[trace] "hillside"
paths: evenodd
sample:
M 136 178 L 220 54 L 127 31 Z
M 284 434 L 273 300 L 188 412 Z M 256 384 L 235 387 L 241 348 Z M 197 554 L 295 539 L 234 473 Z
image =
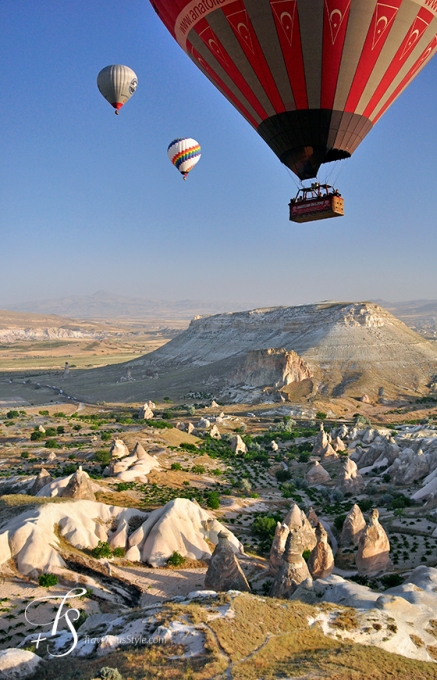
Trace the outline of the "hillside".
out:
M 275 391 L 279 390 L 292 401 L 317 394 L 325 396 L 360 396 L 365 393 L 375 400 L 383 393 L 385 397 L 396 398 L 427 393 L 437 371 L 437 351 L 431 343 L 413 331 L 387 311 L 372 302 L 352 303 L 331 302 L 297 307 L 279 307 L 224 314 L 193 319 L 188 329 L 157 350 L 126 364 L 75 374 L 71 379 L 71 388 L 77 395 L 91 400 L 102 399 L 139 400 L 151 394 L 155 396 L 179 396 L 194 390 L 213 393 L 224 398 L 249 401 L 264 400 L 265 387 Z M 129 367 L 132 380 L 127 384 L 117 384 Z M 292 388 L 305 382 L 306 388 L 295 393 Z M 248 352 L 252 352 L 249 365 L 257 364 L 255 373 L 248 364 Z

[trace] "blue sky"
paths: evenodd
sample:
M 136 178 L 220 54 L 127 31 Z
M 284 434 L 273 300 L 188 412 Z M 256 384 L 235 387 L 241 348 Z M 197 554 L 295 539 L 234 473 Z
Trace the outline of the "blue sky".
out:
M 436 157 L 437 59 L 430 63 L 380 121 L 350 160 L 340 163 L 338 185 L 345 199 L 346 217 L 304 225 L 289 223 L 287 203 L 297 190 L 291 175 L 256 133 L 189 60 L 160 23 L 147 0 L 91 2 L 87 0 L 1 0 L 2 44 L 0 51 L 3 99 L 0 133 L 0 304 L 109 290 L 115 293 L 151 298 L 249 301 L 261 305 L 296 304 L 326 299 L 353 300 L 375 298 L 394 300 L 437 297 L 436 265 L 437 225 Z M 138 91 L 117 117 L 96 88 L 96 75 L 101 68 L 112 63 L 125 63 L 136 71 L 139 81 Z M 192 136 L 202 144 L 202 158 L 185 183 L 165 154 L 169 142 L 176 136 Z

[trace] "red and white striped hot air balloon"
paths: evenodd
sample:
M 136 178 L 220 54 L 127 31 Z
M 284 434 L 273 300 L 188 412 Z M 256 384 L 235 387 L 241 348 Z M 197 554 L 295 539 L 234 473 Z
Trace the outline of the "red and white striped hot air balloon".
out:
M 315 178 L 321 164 L 349 157 L 388 108 L 434 55 L 437 49 L 437 0 L 151 0 L 154 8 L 165 25 L 191 59 L 252 125 L 285 165 L 301 179 Z
M 102 69 L 97 76 L 97 85 L 99 90 L 103 96 L 114 108 L 117 115 L 121 108 L 130 98 L 136 90 L 138 84 L 138 80 L 134 71 L 129 67 L 122 65 L 111 65 Z

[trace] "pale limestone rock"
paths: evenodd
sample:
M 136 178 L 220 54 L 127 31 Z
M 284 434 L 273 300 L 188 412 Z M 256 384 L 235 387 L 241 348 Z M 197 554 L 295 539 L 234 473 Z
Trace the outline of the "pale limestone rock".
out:
M 140 420 L 150 420 L 154 418 L 154 414 L 148 403 L 146 403 L 141 407 L 140 407 L 138 416 Z
M 306 579 L 310 578 L 310 574 L 306 563 L 301 553 L 305 550 L 301 536 L 297 530 L 293 529 L 289 533 L 281 565 L 277 573 L 271 589 L 270 596 L 286 598 L 290 597 L 296 589 L 299 584 Z
M 343 547 L 347 547 L 353 545 L 358 545 L 360 538 L 364 531 L 366 524 L 361 510 L 357 504 L 354 505 L 346 517 L 343 525 L 340 542 Z
M 221 435 L 219 430 L 216 424 L 214 424 L 211 429 L 209 433 L 210 437 L 217 440 L 221 440 Z
M 324 431 L 323 423 L 320 424 L 320 429 L 315 441 L 312 452 L 311 456 L 318 456 L 322 458 L 322 460 L 327 459 L 334 459 L 338 457 L 337 453 L 336 453 L 331 444 L 331 436 Z
M 430 470 L 428 461 L 421 448 L 417 453 L 411 448 L 404 448 L 401 452 L 399 456 L 397 465 L 389 469 L 395 483 L 401 485 L 408 485 L 427 476 Z
M 323 525 L 319 522 L 316 528 L 317 543 L 312 551 L 308 561 L 308 568 L 313 579 L 325 578 L 331 574 L 334 566 L 334 557 L 331 548 L 328 544 L 328 537 Z
M 126 559 L 138 562 L 138 556 L 153 567 L 165 566 L 169 557 L 176 551 L 185 557 L 192 559 L 202 559 L 211 555 L 207 540 L 216 545 L 218 541 L 218 534 L 225 529 L 219 522 L 197 504 L 187 499 L 177 498 L 160 508 L 150 513 L 147 519 L 129 538 L 128 543 L 129 549 L 126 554 Z M 230 542 L 235 552 L 243 552 L 242 545 L 232 533 L 228 532 Z
M 112 459 L 121 458 L 129 455 L 129 450 L 125 443 L 124 443 L 122 439 L 115 438 L 111 443 L 110 452 Z
M 316 528 L 319 522 L 318 516 L 312 506 L 311 506 L 307 514 L 307 518 L 309 522 L 314 529 Z M 316 539 L 317 537 L 317 531 L 316 533 Z
M 369 444 L 374 440 L 377 435 L 377 431 L 374 428 L 368 427 L 365 431 L 362 437 L 362 442 L 365 444 Z
M 29 492 L 30 495 L 36 495 L 41 489 L 52 481 L 52 478 L 45 468 L 41 468 L 41 469 L 32 486 Z
M 370 404 L 371 402 L 371 401 L 368 395 L 364 393 L 360 399 L 360 401 L 363 403 Z
M 44 663 L 41 657 L 34 653 L 23 649 L 13 648 L 8 648 L 0 651 L 0 680 L 20 680 L 35 675 L 40 664 Z
M 96 499 L 94 492 L 92 488 L 90 479 L 88 474 L 82 470 L 82 466 L 79 466 L 78 470 L 71 477 L 68 483 L 61 491 L 59 495 L 63 497 L 73 498 L 77 499 L 95 501 Z
M 192 434 L 194 431 L 195 430 L 194 425 L 190 422 L 188 422 L 187 426 L 187 430 L 186 430 L 188 434 Z
M 135 455 L 137 459 L 146 459 L 151 456 L 149 456 L 140 442 L 136 442 L 132 454 L 134 457 Z
M 129 525 L 127 519 L 121 519 L 117 527 L 115 532 L 109 541 L 111 550 L 113 550 L 116 548 L 126 548 L 128 539 Z
M 296 503 L 294 503 L 285 518 L 283 523 L 287 525 L 291 531 L 291 529 L 297 529 L 301 540 L 304 546 L 303 550 L 312 550 L 316 544 L 317 541 L 315 532 L 305 514 Z
M 340 473 L 338 482 L 336 486 L 344 492 L 358 493 L 364 486 L 364 480 L 362 476 L 358 471 L 356 463 L 349 458 L 346 458 L 343 464 L 342 472 Z
M 232 449 L 235 454 L 241 453 L 243 454 L 247 453 L 247 449 L 246 445 L 239 434 L 232 436 L 231 443 L 231 445 Z
M 287 525 L 278 521 L 276 526 L 275 533 L 270 552 L 269 561 L 269 572 L 273 574 L 277 573 L 281 565 L 286 543 L 290 530 Z
M 371 575 L 384 571 L 391 567 L 391 562 L 389 557 L 390 545 L 387 535 L 383 528 L 379 522 L 379 513 L 377 509 L 373 509 L 369 521 L 359 541 L 358 552 L 356 556 L 356 563 L 359 574 Z
M 331 478 L 329 473 L 325 469 L 317 460 L 312 467 L 308 471 L 305 476 L 307 481 L 310 486 L 314 486 L 328 482 Z
M 50 453 L 47 457 L 47 461 L 52 461 L 56 459 L 57 457 L 55 453 L 54 452 L 50 452 Z
M 218 405 L 214 399 L 211 403 L 211 408 L 220 408 L 219 403 Z
M 218 592 L 232 590 L 245 591 L 250 592 L 250 587 L 236 557 L 233 547 L 229 541 L 228 533 L 222 530 L 218 535 L 218 542 L 211 557 L 204 583 L 206 589 L 214 590 Z
M 41 425 L 38 426 L 38 431 L 43 434 L 47 433 L 46 432 L 46 429 Z
M 198 422 L 196 426 L 199 429 L 208 429 L 211 427 L 211 423 L 209 419 L 202 417 Z
M 277 443 L 273 440 L 271 442 L 271 449 L 273 452 L 277 452 L 279 449 L 279 447 Z
M 338 435 L 332 440 L 332 448 L 333 448 L 335 452 L 341 452 L 346 450 L 346 445 Z

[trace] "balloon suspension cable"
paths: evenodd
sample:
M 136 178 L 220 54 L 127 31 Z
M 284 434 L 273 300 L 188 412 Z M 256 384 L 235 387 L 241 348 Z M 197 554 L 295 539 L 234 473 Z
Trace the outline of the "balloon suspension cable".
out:
M 284 166 L 286 170 L 292 179 L 295 185 L 297 190 L 301 189 L 303 185 L 301 180 L 297 181 L 296 178 L 295 174 L 286 166 Z
M 187 180 L 188 178 L 188 173 L 186 172 L 187 173 L 183 173 L 183 180 Z

